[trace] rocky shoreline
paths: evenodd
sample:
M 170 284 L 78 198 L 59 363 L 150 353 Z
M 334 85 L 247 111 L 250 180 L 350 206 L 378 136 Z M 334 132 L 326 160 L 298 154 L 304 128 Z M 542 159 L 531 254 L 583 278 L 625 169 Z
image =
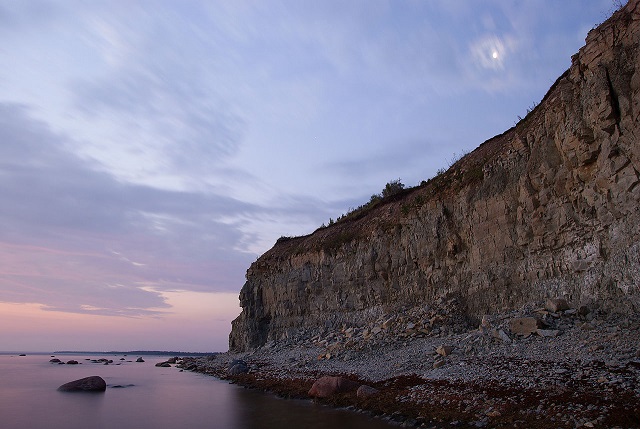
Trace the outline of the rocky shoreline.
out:
M 249 353 L 223 353 L 207 357 L 187 358 L 181 364 L 182 368 L 207 374 L 248 387 L 269 391 L 288 398 L 308 398 L 325 404 L 365 411 L 407 427 L 444 428 L 517 428 L 640 428 L 640 318 L 635 316 L 607 314 L 586 308 L 572 309 L 562 300 L 549 300 L 544 308 L 524 308 L 518 311 L 484 317 L 479 325 L 472 325 L 457 316 L 455 299 L 440 300 L 438 309 L 416 308 L 380 318 L 378 325 L 364 327 L 344 326 L 339 330 L 318 335 L 301 335 L 292 339 L 266 345 Z M 318 397 L 310 391 L 315 382 L 323 376 L 337 376 L 355 383 L 347 383 L 353 388 Z M 361 384 L 368 388 L 356 390 Z

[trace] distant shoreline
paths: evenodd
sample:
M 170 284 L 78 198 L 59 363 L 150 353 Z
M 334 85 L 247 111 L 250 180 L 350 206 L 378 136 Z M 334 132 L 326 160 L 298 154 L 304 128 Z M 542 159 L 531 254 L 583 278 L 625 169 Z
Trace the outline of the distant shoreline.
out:
M 218 354 L 220 352 L 195 352 L 173 351 L 134 350 L 132 351 L 54 351 L 53 354 L 116 354 L 120 355 L 124 354 L 139 355 L 159 355 L 166 356 L 164 355 L 177 356 L 206 356 Z
M 164 356 L 209 356 L 218 354 L 222 352 L 195 352 L 173 351 L 154 351 L 144 350 L 122 351 L 83 351 L 62 350 L 53 352 L 47 351 L 0 351 L 0 355 L 16 355 L 20 354 L 33 355 L 75 354 L 88 355 L 94 354 L 105 355 L 143 355 L 147 356 L 151 355 Z

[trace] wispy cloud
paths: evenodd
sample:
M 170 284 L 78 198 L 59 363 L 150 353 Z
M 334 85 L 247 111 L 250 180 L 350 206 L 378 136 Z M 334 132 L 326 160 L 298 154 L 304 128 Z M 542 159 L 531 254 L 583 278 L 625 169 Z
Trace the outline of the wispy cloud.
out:
M 243 270 L 252 256 L 243 252 L 239 245 L 243 235 L 236 226 L 220 222 L 223 217 L 242 212 L 260 212 L 261 208 L 218 195 L 168 191 L 121 182 L 67 151 L 65 137 L 52 133 L 44 124 L 30 118 L 27 110 L 19 106 L 4 104 L 0 106 L 0 152 L 0 197 L 5 202 L 0 217 L 4 226 L 0 236 L 0 250 L 6 249 L 0 273 L 10 286 L 1 290 L 4 300 L 22 302 L 42 302 L 55 309 L 84 311 L 82 305 L 107 308 L 99 302 L 107 297 L 112 310 L 123 308 L 137 314 L 147 307 L 163 306 L 157 295 L 141 289 L 136 283 L 143 281 L 151 283 L 159 290 L 180 288 L 200 291 L 233 290 L 240 284 Z M 126 284 L 125 289 L 115 291 L 108 284 Z M 40 286 L 34 289 L 25 287 L 37 278 Z M 140 304 L 131 308 L 132 297 Z
M 294 0 L 222 2 L 72 1 L 3 2 L 0 6 L 0 143 L 0 302 L 35 303 L 49 312 L 138 317 L 166 317 L 179 294 L 238 293 L 247 266 L 280 236 L 310 233 L 323 222 L 365 202 L 387 182 L 399 178 L 410 186 L 428 178 L 456 152 L 469 150 L 513 124 L 513 120 L 542 95 L 564 69 L 589 28 L 610 8 L 610 0 L 547 2 L 527 0 L 513 4 L 497 0 L 405 2 L 378 0 L 303 2 Z

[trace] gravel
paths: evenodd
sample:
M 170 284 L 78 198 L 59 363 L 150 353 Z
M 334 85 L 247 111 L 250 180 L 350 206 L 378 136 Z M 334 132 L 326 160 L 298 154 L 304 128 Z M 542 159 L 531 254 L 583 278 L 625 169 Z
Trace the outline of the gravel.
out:
M 554 313 L 539 309 L 485 317 L 480 328 L 460 327 L 459 318 L 452 316 L 457 325 L 429 333 L 417 330 L 410 311 L 396 323 L 393 330 L 388 322 L 385 331 L 375 336 L 367 336 L 376 327 L 346 327 L 314 337 L 303 336 L 295 340 L 272 342 L 252 352 L 239 354 L 226 353 L 187 361 L 191 369 L 259 388 L 260 381 L 269 380 L 269 387 L 261 387 L 287 396 L 287 389 L 277 389 L 293 380 L 303 388 L 322 375 L 342 375 L 379 389 L 382 400 L 363 402 L 353 398 L 341 398 L 335 405 L 351 404 L 407 426 L 426 427 L 566 427 L 625 428 L 640 427 L 640 319 L 636 316 L 605 315 L 593 313 L 579 315 L 575 310 Z M 557 336 L 542 336 L 546 333 L 522 336 L 509 333 L 509 320 L 523 315 L 534 316 L 546 326 L 543 331 L 557 330 Z M 234 359 L 242 359 L 249 366 L 249 374 L 239 378 L 228 375 L 226 366 Z M 445 357 L 435 351 L 442 346 L 451 347 L 452 352 Z

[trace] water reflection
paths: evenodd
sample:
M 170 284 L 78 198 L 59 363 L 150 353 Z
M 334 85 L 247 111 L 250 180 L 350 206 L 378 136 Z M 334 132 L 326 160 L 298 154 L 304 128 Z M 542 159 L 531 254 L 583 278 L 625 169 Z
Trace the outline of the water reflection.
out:
M 364 415 L 317 405 L 309 401 L 284 400 L 258 391 L 245 389 L 211 377 L 187 372 L 181 373 L 175 368 L 158 368 L 153 365 L 164 358 L 148 359 L 144 364 L 132 363 L 104 366 L 87 363 L 79 365 L 50 365 L 45 356 L 35 356 L 17 360 L 0 355 L 0 428 L 5 429 L 46 428 L 84 429 L 88 427 L 100 429 L 174 429 L 279 429 L 285 427 L 297 427 L 307 429 L 379 429 L 395 427 L 383 421 L 370 418 Z M 84 392 L 61 392 L 56 390 L 59 385 L 91 375 L 100 375 L 111 386 L 118 385 L 126 387 L 118 388 L 108 387 L 106 392 L 96 394 Z
M 293 400 L 284 400 L 272 395 L 252 390 L 237 388 L 235 391 L 233 408 L 236 416 L 236 429 L 277 429 L 287 427 L 298 427 L 308 429 L 336 429 L 340 428 L 367 429 L 387 429 L 393 426 L 383 421 L 345 410 L 338 410 L 312 403 L 311 401 Z

